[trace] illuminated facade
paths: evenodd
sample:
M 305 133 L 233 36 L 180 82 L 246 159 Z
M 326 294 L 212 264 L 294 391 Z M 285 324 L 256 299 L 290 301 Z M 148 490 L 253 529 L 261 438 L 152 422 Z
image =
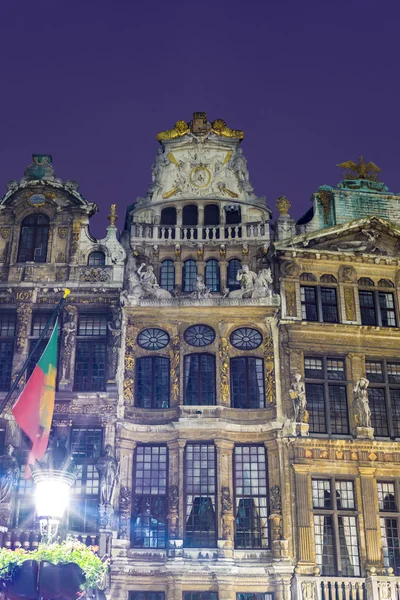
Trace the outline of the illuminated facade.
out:
M 106 238 L 97 241 L 88 234 L 88 220 L 97 208 L 80 195 L 77 183 L 56 179 L 50 155 L 37 155 L 20 182 L 9 182 L 0 213 L 0 387 L 4 396 L 66 285 L 72 290 L 61 319 L 60 356 L 51 452 L 71 453 L 80 470 L 66 523 L 68 531 L 112 556 L 108 596 L 120 600 L 303 600 L 396 599 L 400 561 L 398 526 L 400 515 L 400 379 L 398 311 L 399 196 L 393 195 L 377 180 L 375 165 L 345 163 L 354 172 L 335 188 L 323 185 L 313 197 L 313 210 L 296 224 L 289 215 L 290 203 L 284 196 L 277 200 L 279 216 L 271 228 L 271 211 L 253 189 L 241 146 L 243 132 L 229 128 L 223 120 L 209 121 L 204 113 L 195 113 L 191 122 L 178 121 L 173 129 L 161 133 L 148 194 L 128 207 L 125 228 L 117 239 L 115 206 L 111 208 Z M 3 495 L 0 512 L 2 545 L 34 547 L 38 540 L 30 481 L 20 479 L 12 494 Z M 2 491 L 10 458 L 5 446 L 12 444 L 18 464 L 24 465 L 27 446 L 7 408 L 0 423 Z M 43 347 L 29 366 L 30 373 Z

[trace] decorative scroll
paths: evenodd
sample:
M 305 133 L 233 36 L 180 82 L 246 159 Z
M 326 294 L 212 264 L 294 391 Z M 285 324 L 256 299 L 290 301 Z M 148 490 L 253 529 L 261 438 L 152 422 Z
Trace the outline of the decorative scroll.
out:
M 26 304 L 20 304 L 17 309 L 17 319 L 18 327 L 17 325 L 16 348 L 19 353 L 23 352 L 26 346 L 28 337 L 28 329 L 32 311 L 32 307 Z
M 172 347 L 170 351 L 170 368 L 171 390 L 171 400 L 174 405 L 177 405 L 179 402 L 179 388 L 180 366 L 180 340 L 178 334 L 172 338 L 171 343 Z
M 178 524 L 179 494 L 179 488 L 175 485 L 170 485 L 168 491 L 168 513 L 167 518 L 169 526 L 168 528 L 169 532 L 169 537 L 172 539 L 176 538 L 178 533 Z
M 286 306 L 287 316 L 293 317 L 297 316 L 296 305 L 296 290 L 294 281 L 285 281 L 285 294 Z
M 133 403 L 133 398 L 135 362 L 135 347 L 136 327 L 132 321 L 128 321 L 126 332 L 124 365 L 124 371 L 123 394 L 124 400 Z
M 274 350 L 273 339 L 270 331 L 266 338 L 264 345 L 264 354 L 265 376 L 265 392 L 267 400 L 271 403 L 275 402 L 276 397 L 275 390 L 275 380 L 274 357 Z
M 228 406 L 229 402 L 229 347 L 228 340 L 222 336 L 219 350 L 220 366 L 220 386 L 222 403 Z

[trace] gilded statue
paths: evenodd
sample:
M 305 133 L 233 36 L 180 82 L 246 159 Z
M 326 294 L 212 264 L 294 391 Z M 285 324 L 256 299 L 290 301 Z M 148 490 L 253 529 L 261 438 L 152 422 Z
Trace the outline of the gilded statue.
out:
M 221 119 L 213 120 L 212 126 L 212 130 L 216 135 L 229 138 L 244 139 L 244 132 L 240 130 L 236 130 L 232 129 L 227 126 L 225 121 Z
M 164 131 L 157 134 L 156 138 L 158 141 L 162 141 L 175 139 L 183 136 L 190 132 L 189 124 L 185 121 L 179 119 L 175 124 L 174 129 Z
M 353 161 L 348 161 L 335 165 L 340 168 L 348 169 L 350 170 L 345 172 L 344 177 L 346 179 L 361 179 L 373 181 L 378 181 L 378 177 L 377 174 L 381 172 L 381 169 L 372 162 L 367 163 L 363 160 L 363 156 L 360 156 L 358 164 Z

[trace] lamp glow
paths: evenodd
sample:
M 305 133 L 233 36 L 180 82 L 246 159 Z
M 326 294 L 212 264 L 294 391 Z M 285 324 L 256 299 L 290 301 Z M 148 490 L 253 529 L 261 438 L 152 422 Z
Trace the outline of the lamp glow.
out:
M 37 515 L 39 519 L 42 537 L 50 543 L 54 539 L 57 534 L 58 526 L 64 515 L 69 503 L 70 489 L 76 478 L 76 474 L 72 474 L 65 471 L 41 469 L 33 471 L 33 477 L 36 485 L 35 500 Z

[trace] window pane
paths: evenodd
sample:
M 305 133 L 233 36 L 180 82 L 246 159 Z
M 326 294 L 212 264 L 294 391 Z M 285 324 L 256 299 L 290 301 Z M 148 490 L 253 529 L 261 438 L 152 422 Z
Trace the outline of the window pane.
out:
M 185 544 L 189 547 L 216 547 L 216 502 L 215 491 L 216 483 L 215 447 L 211 444 L 204 445 L 198 444 L 187 444 L 185 450 L 185 485 L 186 489 L 185 506 L 185 520 L 186 524 L 185 533 Z
M 83 314 L 79 316 L 79 322 L 78 335 L 83 336 L 106 336 L 107 332 L 107 315 L 103 314 Z
M 265 404 L 263 359 L 252 357 L 237 357 L 230 360 L 232 406 L 236 408 L 263 408 Z
M 138 592 L 134 591 L 130 591 L 132 592 L 129 592 L 129 600 L 165 600 L 165 596 L 164 592 L 142 591 Z
M 387 363 L 387 367 L 388 379 L 390 383 L 395 383 L 400 384 L 400 363 Z
M 267 484 L 266 461 L 266 454 L 264 446 L 236 446 L 234 450 L 235 507 L 236 511 L 235 525 L 236 529 L 235 544 L 236 548 L 264 548 L 268 546 Z
M 29 261 L 36 262 L 45 262 L 47 255 L 47 249 L 49 233 L 49 220 L 47 216 L 39 214 L 35 215 L 28 215 L 23 221 L 22 220 L 17 262 L 25 262 Z
M 341 569 L 341 573 L 343 576 L 354 577 L 360 576 L 360 565 L 357 530 L 355 517 L 347 516 L 338 516 L 339 538 L 340 551 Z
M 215 356 L 208 354 L 193 354 L 184 356 L 184 399 L 186 405 L 215 405 L 216 401 L 215 368 Z
M 326 433 L 325 405 L 324 396 L 324 386 L 321 384 L 316 384 L 306 383 L 306 387 L 307 409 L 309 413 L 309 427 L 310 433 Z
M 14 342 L 8 341 L 0 341 L 0 391 L 8 391 L 10 387 L 11 382 L 12 366 L 13 358 Z
M 342 360 L 331 359 L 327 359 L 327 375 L 328 379 L 333 380 L 341 380 L 345 379 L 345 368 L 344 361 Z
M 104 266 L 105 264 L 105 256 L 103 252 L 102 252 L 96 251 L 98 252 L 93 252 L 89 255 L 88 264 L 90 266 Z
M 5 337 L 13 337 L 15 334 L 16 317 L 15 313 L 9 312 L 0 313 L 0 337 L 4 338 Z
M 141 408 L 154 409 L 168 408 L 169 404 L 170 376 L 170 362 L 168 358 L 164 357 L 142 357 L 137 360 L 136 379 L 136 406 Z
M 379 300 L 381 316 L 382 324 L 384 326 L 392 327 L 396 327 L 396 320 L 395 311 L 394 298 L 392 293 L 387 293 L 379 292 Z
M 400 389 L 390 389 L 390 399 L 392 416 L 392 420 L 393 432 L 395 437 L 400 437 Z
M 192 292 L 194 289 L 194 285 L 196 280 L 197 274 L 197 263 L 193 260 L 185 260 L 183 268 L 183 282 L 182 291 L 187 292 Z
M 39 337 L 48 321 L 52 313 L 34 313 L 32 317 L 32 327 L 31 332 L 33 337 Z M 49 329 L 45 337 L 49 337 L 53 326 L 49 328 Z
M 329 397 L 330 421 L 331 433 L 338 434 L 348 434 L 349 430 L 346 389 L 346 386 L 328 385 Z
M 366 373 L 367 377 L 370 382 L 380 382 L 384 381 L 384 378 L 382 368 L 382 363 L 378 362 L 366 361 Z
M 102 437 L 103 433 L 101 428 L 73 428 L 71 434 L 71 452 L 74 460 L 79 462 L 83 459 L 88 458 L 99 458 L 101 453 L 102 441 Z
M 371 413 L 371 424 L 375 431 L 375 435 L 387 437 L 389 435 L 385 394 L 385 390 L 380 388 L 374 388 L 368 387 L 368 396 Z
M 395 576 L 400 574 L 400 544 L 397 519 L 395 518 L 381 518 L 380 521 L 382 541 L 383 557 L 385 567 L 393 567 Z
M 313 508 L 332 508 L 331 490 L 330 481 L 328 480 L 316 480 L 312 479 L 312 488 Z
M 305 372 L 305 377 L 316 379 L 314 378 L 323 379 L 323 364 L 321 359 L 315 358 L 304 358 Z
M 175 269 L 174 264 L 172 260 L 165 260 L 161 262 L 160 277 L 160 287 L 169 291 L 173 291 L 175 287 Z
M 338 323 L 338 319 L 337 298 L 336 288 L 327 288 L 321 287 L 321 296 L 322 310 L 323 322 Z
M 397 512 L 397 508 L 395 496 L 395 491 L 394 484 L 389 482 L 377 482 L 378 501 L 379 507 L 379 511 L 384 511 Z
M 183 600 L 218 600 L 218 593 L 216 592 L 183 592 Z
M 220 271 L 219 264 L 217 260 L 212 259 L 206 262 L 205 273 L 205 285 L 209 288 L 211 292 L 220 292 Z
M 340 511 L 340 509 L 355 509 L 354 485 L 352 481 L 339 481 L 341 480 L 335 482 L 336 494 L 337 507 Z
M 241 261 L 236 259 L 232 259 L 228 261 L 227 274 L 227 285 L 230 291 L 240 288 L 240 282 L 236 280 L 238 272 L 242 267 Z
M 248 592 L 246 593 L 237 593 L 236 596 L 236 600 L 272 600 L 275 598 L 274 597 L 273 593 L 252 593 Z
M 167 448 L 163 446 L 138 446 L 136 454 L 133 511 L 131 525 L 131 539 L 133 547 L 158 548 L 166 547 L 167 485 Z
M 316 287 L 306 286 L 301 286 L 300 290 L 301 290 L 302 319 L 309 321 L 318 321 L 317 299 L 316 296 Z
M 333 520 L 332 515 L 314 515 L 314 527 L 316 556 L 316 563 L 320 570 L 321 575 L 326 576 L 333 576 L 337 574 L 336 569 L 334 543 Z
M 75 389 L 78 391 L 105 391 L 106 343 L 99 343 L 78 341 L 76 352 L 75 377 Z
M 361 316 L 361 320 L 363 325 L 376 325 L 377 323 L 375 306 L 374 299 L 374 293 L 371 291 L 359 290 L 359 296 Z

